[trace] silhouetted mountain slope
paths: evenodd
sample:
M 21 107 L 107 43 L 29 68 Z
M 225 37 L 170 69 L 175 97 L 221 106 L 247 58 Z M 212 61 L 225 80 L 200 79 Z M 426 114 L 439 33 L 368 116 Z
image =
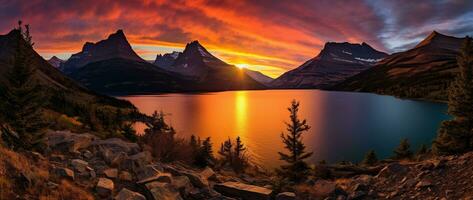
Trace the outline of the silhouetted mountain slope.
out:
M 47 60 L 49 64 L 50 64 L 55 67 L 58 68 L 65 62 L 64 60 L 57 58 L 59 57 L 54 56 L 52 57 L 48 60 Z
M 145 61 L 141 58 L 134 52 L 126 38 L 122 30 L 119 30 L 115 33 L 110 35 L 107 39 L 94 43 L 89 42 L 85 43 L 83 47 L 81 52 L 74 54 L 65 62 L 61 68 L 61 70 L 67 74 L 73 73 L 76 70 L 90 63 L 115 58 L 120 58 L 142 62 Z
M 269 84 L 275 88 L 328 88 L 352 76 L 370 68 L 376 62 L 387 56 L 387 54 L 376 50 L 367 44 L 366 43 L 358 44 L 328 42 L 317 56 L 307 61 L 297 68 L 285 73 Z
M 167 53 L 163 55 L 159 54 L 157 56 L 154 62 L 154 66 L 155 65 L 159 67 L 164 69 L 169 67 L 173 65 L 175 61 L 181 53 L 182 52 L 177 52 L 175 51 L 171 53 Z
M 263 89 L 265 86 L 248 75 L 242 70 L 234 66 L 228 64 L 209 53 L 198 41 L 195 41 L 187 44 L 185 50 L 174 59 L 172 66 L 162 67 L 161 68 L 180 75 L 183 78 L 195 82 L 193 89 L 214 91 L 227 90 L 250 89 Z
M 110 97 L 99 95 L 81 86 L 71 79 L 62 74 L 59 70 L 52 66 L 31 48 L 28 48 L 26 53 L 31 55 L 31 64 L 37 68 L 35 75 L 39 84 L 43 86 L 45 91 L 52 100 L 56 100 L 60 97 L 66 97 L 69 99 L 73 99 L 79 102 L 86 103 L 84 102 L 109 105 L 131 108 L 135 107 L 127 101 L 120 100 Z M 21 36 L 21 34 L 18 30 L 14 30 L 5 35 L 0 35 L 0 83 L 5 80 L 7 72 L 13 66 L 14 56 L 19 43 L 21 45 L 26 45 L 26 43 Z
M 419 98 L 439 101 L 443 101 L 447 100 L 447 94 L 446 90 L 449 84 L 453 79 L 457 70 L 456 56 L 457 56 L 462 43 L 464 39 L 443 35 L 434 31 L 425 39 L 412 49 L 391 55 L 378 63 L 372 68 L 355 76 L 332 88 L 336 90 L 371 92 L 410 98 Z
M 270 84 L 274 79 L 270 77 L 265 75 L 262 73 L 261 72 L 248 69 L 243 69 L 246 73 L 248 75 L 252 78 L 260 83 L 265 84 L 263 85 L 269 86 Z
M 83 67 L 72 74 L 73 78 L 80 82 L 85 86 L 95 91 L 108 94 L 132 94 L 149 93 L 170 92 L 191 91 L 189 81 L 178 78 L 176 74 L 172 74 L 156 67 L 152 64 L 147 62 L 142 62 L 120 58 L 111 58 L 113 59 L 104 60 L 88 64 Z

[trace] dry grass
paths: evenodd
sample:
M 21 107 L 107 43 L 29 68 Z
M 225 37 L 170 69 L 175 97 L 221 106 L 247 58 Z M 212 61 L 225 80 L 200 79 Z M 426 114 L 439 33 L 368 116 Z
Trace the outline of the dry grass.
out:
M 57 180 L 54 176 L 50 176 L 49 171 L 51 165 L 45 160 L 35 160 L 26 156 L 21 153 L 19 153 L 0 147 L 0 200 L 7 199 L 17 199 L 17 196 L 24 197 L 42 197 L 39 199 L 93 199 L 93 197 L 89 195 L 87 191 L 78 187 L 71 183 L 61 180 Z M 47 183 L 50 182 L 59 183 L 57 188 L 49 188 Z M 22 177 L 25 176 L 30 180 L 27 185 Z
M 87 192 L 66 180 L 62 180 L 57 189 L 53 190 L 48 194 L 44 194 L 39 197 L 40 200 L 91 200 L 95 198 Z
M 180 161 L 187 164 L 192 164 L 194 159 L 194 153 L 190 144 L 187 140 L 180 138 L 175 137 L 175 135 L 168 133 L 159 133 L 157 134 L 147 135 L 141 138 L 141 142 L 144 144 L 145 150 L 150 151 L 155 158 L 163 162 L 167 162 Z

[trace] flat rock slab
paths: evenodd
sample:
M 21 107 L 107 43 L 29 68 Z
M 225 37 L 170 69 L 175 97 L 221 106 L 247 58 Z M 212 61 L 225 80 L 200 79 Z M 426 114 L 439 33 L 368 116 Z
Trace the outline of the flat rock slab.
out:
M 146 199 L 142 194 L 135 192 L 132 191 L 125 188 L 123 188 L 115 197 L 114 199 L 117 200 L 146 200 Z
M 48 146 L 55 150 L 59 150 L 65 152 L 76 152 L 80 149 L 86 148 L 89 146 L 91 142 L 98 139 L 99 138 L 95 136 L 87 133 L 82 134 L 78 134 L 72 133 L 69 131 L 51 131 L 46 133 L 46 142 Z
M 111 169 L 107 169 L 103 171 L 103 172 L 107 178 L 109 178 L 113 179 L 118 177 L 118 170 L 115 168 L 109 168 Z
M 222 193 L 224 195 L 228 196 L 241 198 L 245 200 L 268 200 L 271 198 L 272 190 L 266 188 L 253 185 L 246 184 L 238 182 L 227 182 L 223 183 L 214 185 L 214 189 L 218 192 Z
M 114 184 L 112 180 L 105 178 L 99 178 L 99 180 L 96 186 L 96 190 L 98 195 L 102 197 L 106 197 L 111 195 L 113 191 L 114 188 Z
M 153 200 L 183 200 L 183 199 L 180 195 L 179 191 L 178 191 L 170 185 L 168 183 L 156 182 L 146 183 L 146 188 L 152 196 Z

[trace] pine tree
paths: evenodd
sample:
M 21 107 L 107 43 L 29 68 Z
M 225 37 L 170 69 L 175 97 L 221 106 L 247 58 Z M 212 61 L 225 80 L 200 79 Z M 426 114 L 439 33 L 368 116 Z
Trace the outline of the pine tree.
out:
M 0 95 L 1 111 L 3 113 L 2 136 L 6 141 L 11 141 L 7 145 L 14 149 L 20 148 L 29 150 L 33 149 L 38 151 L 43 150 L 44 127 L 46 127 L 46 123 L 42 120 L 42 108 L 46 105 L 47 100 L 35 76 L 36 67 L 32 63 L 32 53 L 31 49 L 33 44 L 29 26 L 27 24 L 23 30 L 21 21 L 19 21 L 18 34 L 13 66 L 9 70 L 7 74 L 7 79 Z
M 199 150 L 201 146 L 201 142 L 200 137 L 198 139 L 195 135 L 191 135 L 190 141 L 190 145 L 194 153 L 199 151 Z
M 288 134 L 281 133 L 281 137 L 285 147 L 289 152 L 288 154 L 279 151 L 280 159 L 288 163 L 287 165 L 282 165 L 278 173 L 290 180 L 297 182 L 302 180 L 306 177 L 309 168 L 307 164 L 304 160 L 312 155 L 312 152 L 306 152 L 305 149 L 306 148 L 302 141 L 302 134 L 310 129 L 305 119 L 301 121 L 298 117 L 299 103 L 293 99 L 291 106 L 287 109 L 290 113 L 290 123 L 286 123 Z
M 367 152 L 365 156 L 363 162 L 362 160 L 362 164 L 366 165 L 371 166 L 377 163 L 378 161 L 377 156 L 374 150 L 371 150 Z
M 136 134 L 136 132 L 134 128 L 132 123 L 125 123 L 121 128 L 121 133 L 124 137 L 132 142 L 136 142 L 138 138 Z
M 235 151 L 235 157 L 240 158 L 243 154 L 245 152 L 246 148 L 242 142 L 240 137 L 238 136 L 236 139 L 236 143 L 234 153 Z
M 448 104 L 448 113 L 455 118 L 442 122 L 440 129 L 439 127 L 438 135 L 433 144 L 433 150 L 435 154 L 453 154 L 465 152 L 473 149 L 473 70 L 473 43 L 472 38 L 467 37 L 461 49 L 460 54 L 457 58 L 457 62 L 459 67 L 460 72 L 450 86 L 448 90 L 449 101 Z
M 159 112 L 155 111 L 154 112 L 149 120 L 146 122 L 145 123 L 148 128 L 146 129 L 145 130 L 145 134 L 160 133 L 162 133 L 175 132 L 173 128 L 166 123 L 164 117 L 165 119 L 165 115 L 163 112 Z
M 213 155 L 212 145 L 210 137 L 207 137 L 202 143 L 202 145 L 199 150 L 199 152 L 195 160 L 195 164 L 202 167 L 210 165 L 212 165 L 215 159 Z
M 223 157 L 223 163 L 233 163 L 233 159 L 234 153 L 232 147 L 233 149 L 233 145 L 231 140 L 230 138 L 223 143 L 222 142 L 220 149 L 218 153 Z
M 394 151 L 394 158 L 397 159 L 408 159 L 412 158 L 413 153 L 412 152 L 410 149 L 410 145 L 408 141 L 408 139 L 402 139 L 399 145 Z

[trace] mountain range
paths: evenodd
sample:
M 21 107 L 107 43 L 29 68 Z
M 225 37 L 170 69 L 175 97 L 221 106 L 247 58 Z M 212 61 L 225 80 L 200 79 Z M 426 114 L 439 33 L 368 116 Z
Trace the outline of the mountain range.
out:
M 65 62 L 53 57 L 50 62 L 74 79 L 90 89 L 101 93 L 112 94 L 212 91 L 237 90 L 247 89 L 288 88 L 302 89 L 306 88 L 334 90 L 370 92 L 393 95 L 401 97 L 420 98 L 442 101 L 446 100 L 446 89 L 456 72 L 456 58 L 463 39 L 444 35 L 434 31 L 426 38 L 412 49 L 390 55 L 375 49 L 366 43 L 356 44 L 345 42 L 340 43 L 332 42 L 326 43 L 318 55 L 296 68 L 285 73 L 274 80 L 260 72 L 247 69 L 242 69 L 227 63 L 213 55 L 198 41 L 189 42 L 182 52 L 175 52 L 157 55 L 154 62 L 145 61 L 134 52 L 121 29 L 106 39 L 95 43 L 88 42 L 84 44 L 82 51 L 74 54 Z
M 176 52 L 163 55 L 158 55 L 154 64 L 148 62 L 139 57 L 133 50 L 122 30 L 118 30 L 117 32 L 110 35 L 107 39 L 94 43 L 88 42 L 84 44 L 82 51 L 72 55 L 60 68 L 63 72 L 92 90 L 102 93 L 109 94 L 135 94 L 169 92 L 217 91 L 230 90 L 253 89 L 263 89 L 265 86 L 234 66 L 228 64 L 209 53 L 197 40 L 188 44 L 182 53 Z
M 448 96 L 447 91 L 448 86 L 455 76 L 457 71 L 457 65 L 456 58 L 458 54 L 464 38 L 458 38 L 441 34 L 434 31 L 413 48 L 406 51 L 393 54 L 380 61 L 373 67 L 361 73 L 349 78 L 345 81 L 330 89 L 348 91 L 371 92 L 409 98 L 416 98 L 440 101 L 446 101 Z
M 285 73 L 270 83 L 270 86 L 277 88 L 308 88 L 327 89 L 343 81 L 347 78 L 357 74 L 372 67 L 377 62 L 381 60 L 387 56 L 387 54 L 376 50 L 366 43 L 358 44 L 353 44 L 346 42 L 342 43 L 328 42 L 317 56 L 307 61 L 298 67 Z
M 273 79 L 259 72 L 247 69 L 240 69 L 221 60 L 213 55 L 197 41 L 192 42 L 187 44 L 183 52 L 176 52 L 165 54 L 162 56 L 158 55 L 154 64 L 163 69 L 179 74 L 186 79 L 195 81 L 199 83 L 212 84 L 218 84 L 213 86 L 222 87 L 223 90 L 228 90 L 233 88 L 252 89 L 262 89 Z

